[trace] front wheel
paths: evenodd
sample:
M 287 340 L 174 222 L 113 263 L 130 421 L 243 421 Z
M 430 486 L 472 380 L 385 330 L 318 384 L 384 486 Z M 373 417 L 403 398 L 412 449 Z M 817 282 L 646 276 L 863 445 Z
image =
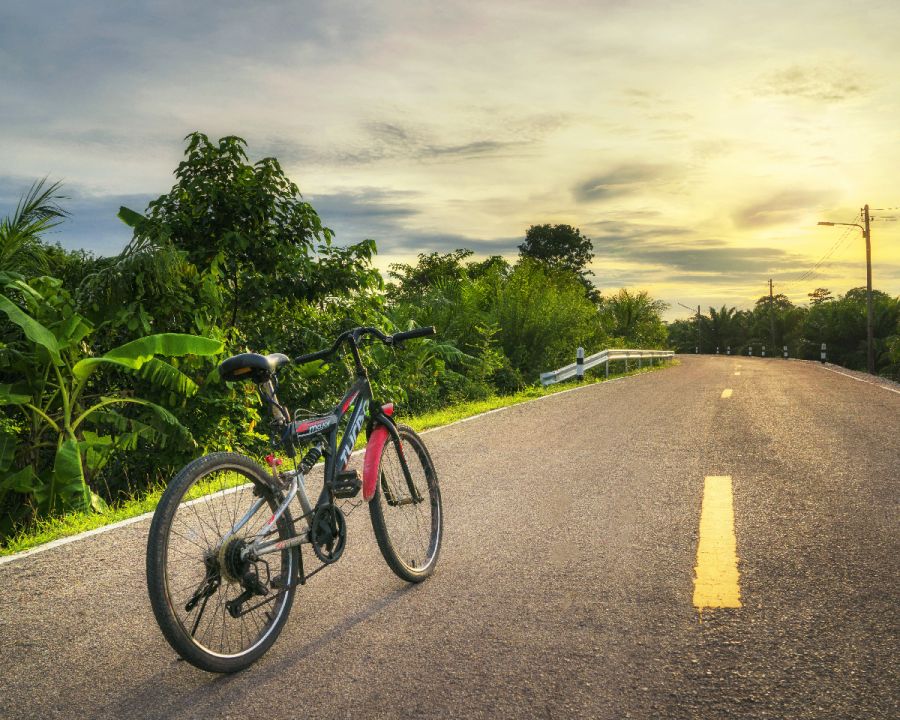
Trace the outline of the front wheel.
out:
M 408 426 L 398 424 L 396 428 L 400 439 L 400 446 L 391 435 L 383 446 L 377 472 L 378 482 L 375 494 L 369 504 L 371 522 L 382 555 L 395 574 L 409 582 L 421 582 L 434 571 L 441 545 L 443 519 L 440 490 L 434 466 L 422 439 Z M 401 456 L 406 460 L 409 471 L 409 478 L 403 471 Z

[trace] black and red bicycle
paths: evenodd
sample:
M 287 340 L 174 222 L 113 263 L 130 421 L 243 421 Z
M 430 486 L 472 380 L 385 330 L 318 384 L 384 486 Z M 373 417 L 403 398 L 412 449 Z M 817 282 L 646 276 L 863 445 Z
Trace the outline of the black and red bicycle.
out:
M 404 341 L 434 334 L 433 326 L 388 335 L 368 326 L 343 332 L 330 348 L 293 359 L 298 364 L 327 358 L 347 344 L 355 366 L 355 380 L 333 412 L 315 417 L 293 417 L 277 398 L 279 369 L 292 361 L 286 355 L 245 353 L 228 358 L 219 367 L 220 376 L 227 381 L 253 380 L 270 411 L 274 442 L 292 461 L 293 469 L 284 470 L 274 455 L 267 456 L 268 471 L 246 456 L 228 452 L 209 454 L 186 465 L 168 485 L 155 512 L 148 537 L 147 580 L 152 608 L 165 638 L 185 660 L 209 672 L 234 672 L 250 666 L 272 646 L 287 619 L 296 589 L 315 573 L 339 560 L 346 545 L 347 524 L 342 506 L 360 495 L 369 505 L 371 522 L 380 551 L 390 568 L 405 581 L 421 582 L 434 571 L 443 535 L 441 497 L 435 468 L 423 441 L 412 429 L 393 421 L 393 404 L 377 405 L 359 352 L 360 342 L 367 335 L 395 348 Z M 306 492 L 307 475 L 324 456 L 323 486 L 314 506 Z M 347 465 L 357 438 L 365 426 L 367 438 L 362 477 Z M 320 564 L 308 574 L 303 567 L 302 545 L 309 545 Z M 299 501 L 300 517 L 293 519 L 290 507 L 295 498 Z

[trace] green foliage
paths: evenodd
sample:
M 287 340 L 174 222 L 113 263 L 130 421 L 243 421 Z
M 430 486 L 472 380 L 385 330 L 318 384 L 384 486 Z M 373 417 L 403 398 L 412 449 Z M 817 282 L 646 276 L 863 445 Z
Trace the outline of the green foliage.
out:
M 580 230 L 569 225 L 561 224 L 556 225 L 544 224 L 530 226 L 526 232 L 525 241 L 519 246 L 520 256 L 541 262 L 552 268 L 567 270 L 577 274 L 582 274 L 586 266 L 593 258 L 593 247 L 590 239 L 581 235 Z
M 593 247 L 591 239 L 581 235 L 580 230 L 569 225 L 561 224 L 556 225 L 545 224 L 530 226 L 526 232 L 525 241 L 519 246 L 520 258 L 533 260 L 544 264 L 552 270 L 560 270 L 574 273 L 579 279 L 591 301 L 599 301 L 600 294 L 587 277 L 593 273 L 585 268 L 593 258 Z
M 817 288 L 813 291 L 807 294 L 810 299 L 810 305 L 814 306 L 833 299 L 831 291 L 826 288 Z
M 390 266 L 389 276 L 397 282 L 389 287 L 391 298 L 395 302 L 414 302 L 426 296 L 436 288 L 457 285 L 470 277 L 463 261 L 472 256 L 473 251 L 465 249 L 458 249 L 446 254 L 434 252 L 426 254 L 419 252 L 416 264 L 395 263 Z
M 867 316 L 866 287 L 850 289 L 844 296 L 812 305 L 804 318 L 802 327 L 803 337 L 803 351 L 808 357 L 817 358 L 821 342 L 827 343 L 828 360 L 851 368 L 863 370 L 867 368 Z M 879 290 L 873 290 L 873 310 L 876 369 L 878 373 L 893 378 L 900 379 L 900 363 L 892 353 L 900 333 L 900 297 L 893 298 Z
M 507 357 L 526 382 L 534 382 L 541 372 L 571 362 L 574 348 L 580 346 L 600 349 L 606 339 L 598 318 L 596 307 L 586 298 L 582 284 L 574 273 L 559 269 L 554 270 L 539 262 L 525 258 L 519 262 L 510 275 L 507 281 L 498 287 L 494 309 L 498 338 Z
M 0 506 L 8 492 L 26 495 L 33 512 L 45 514 L 69 510 L 102 509 L 105 504 L 90 483 L 90 476 L 104 467 L 111 452 L 135 448 L 139 438 L 147 438 L 158 444 L 173 433 L 187 435 L 177 418 L 158 404 L 107 388 L 107 393 L 98 393 L 91 382 L 93 373 L 105 363 L 134 372 L 147 371 L 150 378 L 172 390 L 181 389 L 190 392 L 195 385 L 172 366 L 159 361 L 156 356 L 211 355 L 220 352 L 223 344 L 203 338 L 180 335 L 148 336 L 114 349 L 101 357 L 85 357 L 86 341 L 93 331 L 93 324 L 74 310 L 73 300 L 57 278 L 41 277 L 28 282 L 7 277 L 4 294 L 0 295 L 0 307 L 14 327 L 6 336 L 0 361 L 3 375 L 16 381 L 0 384 L 0 404 L 18 410 L 26 421 L 16 434 L 5 429 L 0 447 Z M 137 414 L 124 414 L 125 407 L 135 407 Z
M 602 300 L 600 313 L 602 326 L 608 335 L 621 341 L 622 345 L 638 348 L 647 348 L 664 347 L 667 338 L 666 329 L 660 314 L 669 306 L 661 300 L 653 300 L 646 291 L 631 292 L 623 288 L 613 295 Z
M 120 217 L 134 227 L 136 242 L 161 248 L 169 242 L 196 271 L 200 282 L 208 278 L 222 290 L 222 304 L 210 303 L 214 320 L 230 333 L 239 326 L 240 316 L 250 308 L 267 308 L 272 297 L 287 296 L 311 300 L 335 290 L 373 281 L 371 275 L 354 272 L 369 261 L 375 245 L 368 242 L 346 249 L 332 249 L 332 232 L 323 226 L 312 206 L 302 200 L 298 187 L 285 176 L 277 159 L 268 157 L 251 164 L 245 151 L 246 141 L 233 135 L 212 143 L 206 135 L 196 131 L 187 137 L 186 157 L 175 171 L 177 182 L 170 192 L 151 202 L 145 217 L 124 209 Z M 318 253 L 326 259 L 321 268 L 327 272 L 317 275 L 313 256 Z
M 67 214 L 57 203 L 64 197 L 59 194 L 60 183 L 53 183 L 47 186 L 45 178 L 34 183 L 19 202 L 12 216 L 0 219 L 0 272 L 20 273 L 26 275 L 44 273 L 48 270 L 47 252 L 41 242 L 41 235 L 57 226 Z
M 827 288 L 819 288 L 809 294 L 810 302 L 808 307 L 794 305 L 785 295 L 761 296 L 751 311 L 742 311 L 724 306 L 720 309 L 710 308 L 709 313 L 700 317 L 701 347 L 703 353 L 715 352 L 717 346 L 722 354 L 730 345 L 732 354 L 746 354 L 750 345 L 757 356 L 764 345 L 769 356 L 780 356 L 784 345 L 788 347 L 789 356 L 816 360 L 820 358 L 821 343 L 826 343 L 828 360 L 852 369 L 865 370 L 867 366 L 867 328 L 866 287 L 850 289 L 845 295 L 834 297 Z M 881 291 L 873 290 L 873 309 L 876 370 L 882 376 L 900 379 L 900 297 L 894 298 Z M 693 353 L 697 343 L 697 322 L 695 317 L 690 320 L 678 320 L 668 325 L 669 343 L 680 352 Z

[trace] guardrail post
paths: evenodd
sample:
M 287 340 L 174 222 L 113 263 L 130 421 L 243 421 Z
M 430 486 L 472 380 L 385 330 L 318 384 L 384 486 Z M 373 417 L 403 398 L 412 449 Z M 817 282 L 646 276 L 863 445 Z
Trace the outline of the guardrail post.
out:
M 752 356 L 752 346 L 748 346 L 748 356 Z
M 628 359 L 629 361 L 629 353 L 626 352 L 625 361 L 625 372 L 627 373 L 629 370 Z
M 726 351 L 726 355 L 729 355 L 730 357 L 730 346 L 727 346 Z
M 579 381 L 583 380 L 584 374 L 584 347 L 578 347 L 576 353 L 576 376 Z
M 716 355 L 717 355 L 721 354 L 719 352 L 719 346 L 716 346 Z
M 785 344 L 785 346 L 783 346 L 783 353 L 784 359 L 787 359 L 788 357 L 788 348 Z
M 821 362 L 824 363 L 826 362 L 826 343 L 823 342 L 821 345 Z
M 764 357 L 766 356 L 766 346 L 764 345 L 763 344 L 762 349 L 761 356 Z
M 608 354 L 606 359 L 605 366 L 605 378 L 608 379 L 609 377 L 609 359 Z
M 642 367 L 643 352 L 640 353 L 638 358 L 639 360 L 639 369 L 643 368 Z

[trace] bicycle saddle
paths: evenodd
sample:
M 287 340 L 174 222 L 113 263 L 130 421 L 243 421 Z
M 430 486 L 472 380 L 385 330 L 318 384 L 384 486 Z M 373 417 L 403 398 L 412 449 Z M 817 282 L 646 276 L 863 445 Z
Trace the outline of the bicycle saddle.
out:
M 228 358 L 219 365 L 218 369 L 220 377 L 227 381 L 238 381 L 250 379 L 258 383 L 268 381 L 279 367 L 290 362 L 289 358 L 285 355 L 280 353 L 272 353 L 264 356 L 256 353 L 243 353 Z

